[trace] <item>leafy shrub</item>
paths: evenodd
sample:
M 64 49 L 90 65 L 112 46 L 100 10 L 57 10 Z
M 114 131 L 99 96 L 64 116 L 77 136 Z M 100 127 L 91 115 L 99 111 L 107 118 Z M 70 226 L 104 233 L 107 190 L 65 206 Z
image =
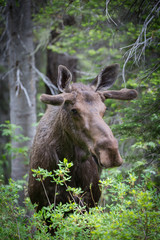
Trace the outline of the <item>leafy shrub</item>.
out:
M 0 196 L 1 194 L 0 203 L 0 238 L 4 240 L 13 239 L 28 239 L 28 234 L 29 236 L 28 230 L 26 226 L 27 222 L 26 212 L 25 208 L 19 206 L 18 201 L 19 195 L 17 193 L 23 189 L 22 184 L 24 184 L 24 181 L 19 181 L 15 182 L 11 180 L 10 179 L 9 185 L 0 185 Z
M 0 233 L 1 239 L 116 239 L 114 240 L 123 239 L 149 239 L 156 240 L 160 239 L 160 231 L 159 227 L 160 221 L 160 197 L 156 187 L 152 180 L 152 172 L 144 172 L 140 177 L 131 171 L 127 173 L 127 176 L 124 180 L 122 174 L 118 171 L 110 171 L 106 170 L 108 176 L 100 182 L 102 190 L 102 199 L 105 205 L 93 208 L 88 212 L 84 210 L 84 207 L 79 206 L 74 201 L 61 205 L 55 206 L 51 204 L 47 207 L 43 207 L 42 210 L 29 217 L 28 212 L 34 209 L 33 208 L 28 198 L 26 199 L 24 208 L 18 206 L 18 191 L 22 189 L 21 182 L 16 182 L 10 181 L 10 184 L 6 186 L 1 185 L 0 214 Z M 69 168 L 73 165 L 65 159 L 64 162 L 60 162 L 58 169 L 52 173 L 42 169 L 34 170 L 34 174 L 41 182 L 48 176 L 52 176 L 54 180 L 59 184 L 66 184 L 69 178 Z M 66 186 L 68 191 L 74 196 L 81 198 L 82 191 L 79 189 L 70 188 Z M 56 229 L 54 236 L 50 236 L 45 220 L 50 219 L 50 228 Z
M 27 160 L 28 154 L 28 148 L 27 146 L 23 146 L 19 147 L 13 146 L 11 140 L 6 143 L 4 143 L 4 146 L 0 146 L 1 147 L 0 163 L 0 181 L 5 182 L 5 173 L 6 171 L 9 177 L 10 175 L 10 167 L 11 169 L 10 157 L 17 156 L 25 156 Z M 8 138 L 8 141 L 12 136 L 12 140 L 19 143 L 27 142 L 29 139 L 30 138 L 26 137 L 18 131 L 16 130 L 22 130 L 21 126 L 18 126 L 14 124 L 11 124 L 10 121 L 5 121 L 5 123 L 4 124 L 0 124 L 0 131 L 2 132 L 2 136 Z M 4 167 L 5 165 L 5 169 Z

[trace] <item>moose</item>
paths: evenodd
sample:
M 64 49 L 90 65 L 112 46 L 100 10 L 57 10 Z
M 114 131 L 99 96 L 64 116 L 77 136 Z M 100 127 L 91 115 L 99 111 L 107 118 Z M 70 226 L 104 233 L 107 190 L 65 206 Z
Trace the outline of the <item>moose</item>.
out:
M 72 187 L 83 189 L 83 196 L 82 200 L 87 209 L 94 206 L 98 203 L 101 194 L 99 186 L 99 180 L 102 168 L 107 168 L 118 167 L 123 163 L 118 148 L 118 143 L 111 130 L 103 119 L 106 108 L 104 101 L 108 99 L 131 100 L 137 97 L 137 93 L 135 89 L 108 90 L 114 83 L 117 77 L 119 68 L 119 64 L 114 64 L 104 68 L 96 78 L 88 85 L 80 83 L 72 83 L 72 73 L 64 66 L 60 65 L 58 68 L 58 74 L 57 85 L 60 93 L 56 95 L 52 95 L 42 94 L 40 98 L 43 103 L 47 104 L 47 109 L 44 115 L 41 119 L 34 139 L 30 157 L 30 166 L 28 190 L 31 202 L 37 204 L 37 212 L 43 207 L 48 205 L 48 201 L 41 182 L 36 180 L 32 174 L 32 169 L 36 169 L 39 167 L 52 171 L 57 170 L 58 163 L 65 158 L 73 162 L 70 172 L 71 179 L 68 184 Z M 55 203 L 55 187 L 58 193 L 56 197 L 56 204 L 70 202 L 70 196 L 65 187 L 60 185 L 56 187 L 55 183 L 49 177 L 44 180 L 44 186 L 50 202 Z

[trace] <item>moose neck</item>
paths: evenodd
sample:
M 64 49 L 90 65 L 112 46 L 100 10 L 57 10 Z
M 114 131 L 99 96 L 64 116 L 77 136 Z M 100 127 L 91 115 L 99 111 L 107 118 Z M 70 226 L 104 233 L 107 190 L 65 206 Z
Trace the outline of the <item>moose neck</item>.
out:
M 85 161 L 89 155 L 90 154 L 87 150 L 83 150 L 81 146 L 79 146 L 76 144 L 74 139 L 69 135 L 65 129 L 67 128 L 67 117 L 65 116 L 61 113 L 61 109 L 60 108 L 58 112 L 57 110 L 56 118 L 54 119 L 54 123 L 51 124 L 54 125 L 54 132 L 53 130 L 51 137 L 50 135 L 51 148 L 53 147 L 51 146 L 56 146 L 54 149 L 55 153 L 53 154 L 57 155 L 54 157 L 61 161 L 63 161 L 64 158 L 67 158 L 68 161 L 70 161 L 74 162 L 76 158 L 76 161 Z

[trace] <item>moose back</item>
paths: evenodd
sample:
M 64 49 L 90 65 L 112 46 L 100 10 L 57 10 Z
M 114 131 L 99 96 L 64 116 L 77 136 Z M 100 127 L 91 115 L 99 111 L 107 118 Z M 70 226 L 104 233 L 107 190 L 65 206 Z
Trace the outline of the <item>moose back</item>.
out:
M 104 103 L 105 99 L 112 98 L 112 99 L 129 100 L 133 99 L 138 95 L 135 90 L 124 89 L 116 91 L 107 89 L 111 87 L 117 78 L 119 66 L 118 64 L 114 64 L 103 69 L 90 85 L 85 85 L 81 83 L 71 83 L 72 79 L 72 73 L 65 67 L 60 65 L 58 69 L 58 76 L 57 83 L 60 94 L 56 95 L 51 95 L 41 94 L 41 101 L 48 104 L 46 112 L 40 121 L 31 151 L 30 163 L 29 184 L 28 191 L 32 203 L 37 203 L 37 211 L 48 204 L 46 193 L 51 203 L 55 203 L 55 183 L 51 182 L 49 177 L 44 181 L 45 193 L 42 184 L 33 177 L 31 169 L 36 169 L 39 167 L 52 171 L 56 169 L 59 161 L 65 158 L 74 163 L 70 172 L 71 176 L 71 180 L 68 184 L 72 187 L 83 189 L 83 203 L 87 208 L 92 207 L 98 202 L 100 197 L 99 180 L 100 173 L 102 168 L 108 168 L 120 166 L 123 162 L 118 149 L 118 143 L 108 125 L 104 122 L 103 117 L 105 113 L 106 107 Z M 69 202 L 70 198 L 65 186 L 57 186 L 56 204 Z

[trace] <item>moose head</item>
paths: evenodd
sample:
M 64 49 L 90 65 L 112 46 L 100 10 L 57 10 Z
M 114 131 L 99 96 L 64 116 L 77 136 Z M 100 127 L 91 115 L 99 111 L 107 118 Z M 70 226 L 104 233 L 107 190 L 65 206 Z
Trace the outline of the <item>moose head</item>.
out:
M 42 94 L 40 100 L 45 103 L 56 106 L 59 106 L 60 109 L 57 116 L 58 122 L 61 122 L 61 129 L 67 137 L 67 141 L 71 141 L 76 146 L 80 149 L 82 158 L 80 159 L 84 161 L 91 155 L 93 160 L 101 167 L 108 168 L 122 165 L 122 160 L 118 148 L 118 143 L 109 127 L 103 119 L 106 108 L 104 101 L 108 99 L 131 100 L 137 97 L 137 92 L 132 89 L 112 90 L 108 90 L 114 83 L 117 77 L 119 68 L 119 64 L 114 64 L 105 68 L 104 68 L 96 78 L 88 86 L 81 83 L 72 83 L 72 74 L 65 66 L 60 65 L 58 69 L 58 79 L 57 83 L 60 94 L 56 95 L 52 95 Z

